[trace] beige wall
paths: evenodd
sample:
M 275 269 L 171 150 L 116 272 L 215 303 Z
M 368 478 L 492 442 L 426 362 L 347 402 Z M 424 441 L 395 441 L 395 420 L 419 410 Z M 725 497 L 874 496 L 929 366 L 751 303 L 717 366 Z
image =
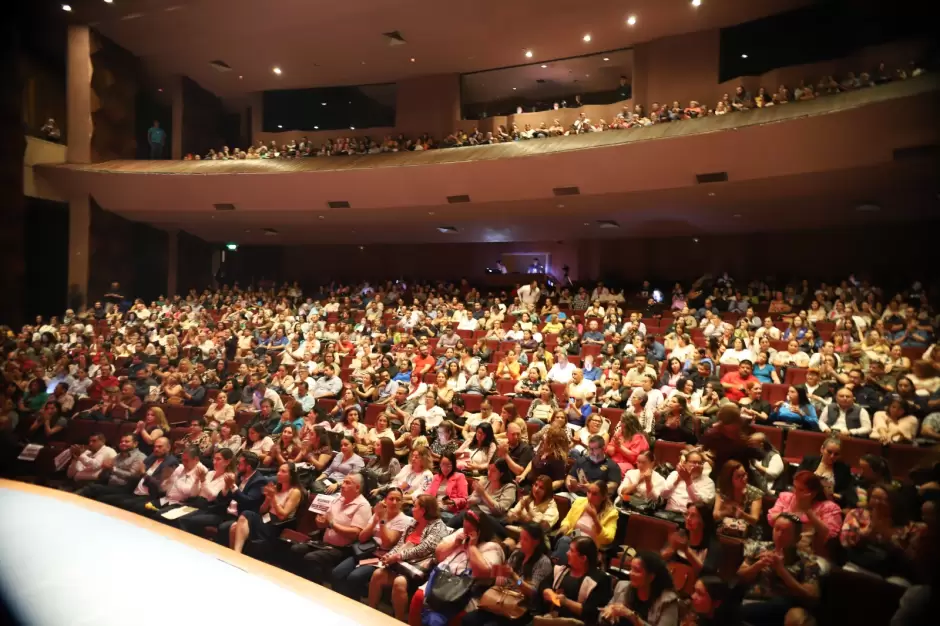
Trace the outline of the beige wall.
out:
M 68 200 L 42 177 L 35 174 L 33 166 L 39 164 L 58 164 L 66 162 L 67 154 L 67 149 L 65 145 L 51 142 L 30 136 L 26 136 L 26 147 L 23 170 L 24 192 L 26 196 L 63 202 Z

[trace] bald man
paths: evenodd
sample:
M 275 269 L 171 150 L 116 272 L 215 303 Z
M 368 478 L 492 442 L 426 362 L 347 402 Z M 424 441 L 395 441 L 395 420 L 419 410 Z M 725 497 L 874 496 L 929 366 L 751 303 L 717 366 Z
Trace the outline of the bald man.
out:
M 102 497 L 101 501 L 129 510 L 134 510 L 149 501 L 158 502 L 165 492 L 164 484 L 179 464 L 179 460 L 170 453 L 170 440 L 164 436 L 155 440 L 153 453 L 144 459 L 142 466 L 142 477 L 130 495 L 106 495 Z

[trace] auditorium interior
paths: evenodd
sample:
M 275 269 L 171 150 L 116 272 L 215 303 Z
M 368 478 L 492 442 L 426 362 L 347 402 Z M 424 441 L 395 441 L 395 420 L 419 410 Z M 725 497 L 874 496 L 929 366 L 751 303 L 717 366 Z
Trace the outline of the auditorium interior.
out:
M 940 258 L 940 122 L 940 51 L 928 18 L 872 0 L 599 0 L 583 5 L 558 0 L 364 0 L 351 4 L 282 0 L 36 0 L 18 8 L 0 28 L 7 78 L 1 82 L 0 379 L 0 620 L 20 624 L 159 622 L 167 619 L 126 570 L 130 553 L 166 591 L 179 584 L 196 593 L 172 594 L 185 621 L 326 619 L 331 624 L 515 626 L 732 626 L 821 625 L 919 626 L 940 621 Z

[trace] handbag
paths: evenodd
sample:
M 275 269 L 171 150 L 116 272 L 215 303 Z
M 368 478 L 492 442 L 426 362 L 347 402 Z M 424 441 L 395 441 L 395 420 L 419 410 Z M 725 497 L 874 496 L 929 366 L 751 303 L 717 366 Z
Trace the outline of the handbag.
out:
M 446 569 L 443 563 L 432 569 L 425 592 L 425 602 L 431 610 L 444 615 L 451 616 L 455 615 L 466 606 L 472 592 L 473 580 L 468 567 L 459 574 L 453 574 L 450 570 Z
M 520 591 L 509 587 L 494 586 L 487 589 L 479 601 L 479 609 L 513 620 L 520 618 L 527 613 L 526 598 Z
M 745 520 L 736 518 L 724 517 L 717 531 L 718 534 L 729 538 L 737 538 L 742 539 L 746 537 L 748 532 L 748 526 Z
M 373 540 L 369 540 L 365 542 L 356 542 L 352 544 L 353 557 L 358 561 L 369 557 L 377 551 L 379 545 Z

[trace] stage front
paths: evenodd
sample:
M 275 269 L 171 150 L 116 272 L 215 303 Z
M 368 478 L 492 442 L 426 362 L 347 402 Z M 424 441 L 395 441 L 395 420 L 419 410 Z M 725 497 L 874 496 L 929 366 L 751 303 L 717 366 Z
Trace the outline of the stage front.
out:
M 291 574 L 202 539 L 139 516 L 68 493 L 0 479 L 0 590 L 6 610 L 12 613 L 12 623 L 45 626 L 85 625 L 104 626 L 187 624 L 316 624 L 322 626 L 392 626 L 398 623 L 393 618 Z

